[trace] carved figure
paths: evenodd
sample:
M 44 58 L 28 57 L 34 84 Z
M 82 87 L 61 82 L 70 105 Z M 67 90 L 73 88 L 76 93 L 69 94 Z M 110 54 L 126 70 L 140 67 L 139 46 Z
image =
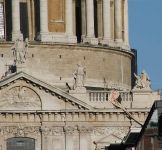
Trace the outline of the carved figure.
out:
M 141 75 L 139 76 L 134 73 L 134 76 L 136 77 L 136 81 L 135 84 L 136 82 L 135 88 L 138 89 L 150 89 L 151 83 L 151 81 L 148 75 L 145 71 L 142 71 Z
M 13 50 L 13 56 L 15 57 L 16 63 L 20 63 L 21 64 L 25 62 L 27 52 L 28 48 L 28 39 L 25 39 L 25 43 L 22 38 L 20 38 L 16 40 L 14 46 L 10 49 Z
M 74 79 L 74 87 L 73 85 L 74 90 L 79 87 L 84 87 L 85 75 L 86 75 L 85 66 L 84 68 L 81 64 L 77 64 L 77 70 L 73 73 Z
M 27 110 L 31 109 L 30 110 L 36 109 L 39 110 L 41 109 L 41 101 L 39 97 L 36 92 L 31 89 L 27 87 L 23 86 L 17 86 L 15 87 L 14 87 L 8 90 L 2 94 L 2 98 L 3 97 L 0 101 L 0 109 L 2 110 L 6 108 L 6 107 L 11 109 L 13 110 L 17 109 L 16 110 L 20 109 Z

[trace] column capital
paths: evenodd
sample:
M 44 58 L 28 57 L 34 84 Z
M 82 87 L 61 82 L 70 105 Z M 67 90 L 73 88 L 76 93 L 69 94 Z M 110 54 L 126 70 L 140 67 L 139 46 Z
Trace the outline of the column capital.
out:
M 92 127 L 78 126 L 78 130 L 80 134 L 88 134 L 92 133 L 93 129 Z
M 65 126 L 64 129 L 64 133 L 65 131 L 66 135 L 75 135 L 73 134 L 77 133 L 77 127 L 73 126 Z

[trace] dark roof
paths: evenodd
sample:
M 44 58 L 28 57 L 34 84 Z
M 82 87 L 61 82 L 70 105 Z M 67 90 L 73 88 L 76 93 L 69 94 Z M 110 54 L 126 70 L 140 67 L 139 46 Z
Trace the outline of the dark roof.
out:
M 126 150 L 126 148 L 124 144 L 120 143 L 116 144 L 112 144 L 109 146 L 105 147 L 105 150 Z
M 138 132 L 131 132 L 128 137 L 126 141 L 125 140 L 125 145 L 128 147 L 134 147 L 136 142 L 138 138 L 140 133 Z

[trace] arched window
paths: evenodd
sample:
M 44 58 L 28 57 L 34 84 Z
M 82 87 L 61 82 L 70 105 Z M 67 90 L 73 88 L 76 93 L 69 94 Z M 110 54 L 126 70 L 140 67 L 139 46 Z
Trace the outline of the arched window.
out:
M 35 140 L 31 138 L 17 137 L 13 137 L 15 138 L 9 138 L 7 141 L 7 150 L 35 150 Z

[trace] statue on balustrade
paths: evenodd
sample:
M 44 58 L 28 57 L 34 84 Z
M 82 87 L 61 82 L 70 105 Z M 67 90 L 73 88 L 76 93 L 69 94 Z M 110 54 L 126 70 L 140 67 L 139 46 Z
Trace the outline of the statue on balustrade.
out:
M 81 64 L 77 64 L 77 68 L 75 72 L 73 73 L 74 79 L 74 83 L 73 87 L 74 91 L 76 88 L 80 88 L 84 87 L 85 77 L 86 73 L 85 66 L 84 68 Z
M 139 76 L 134 73 L 134 75 L 136 79 L 135 85 L 134 89 L 140 89 L 151 90 L 151 81 L 148 75 L 145 71 L 142 71 L 141 75 L 139 75 Z

